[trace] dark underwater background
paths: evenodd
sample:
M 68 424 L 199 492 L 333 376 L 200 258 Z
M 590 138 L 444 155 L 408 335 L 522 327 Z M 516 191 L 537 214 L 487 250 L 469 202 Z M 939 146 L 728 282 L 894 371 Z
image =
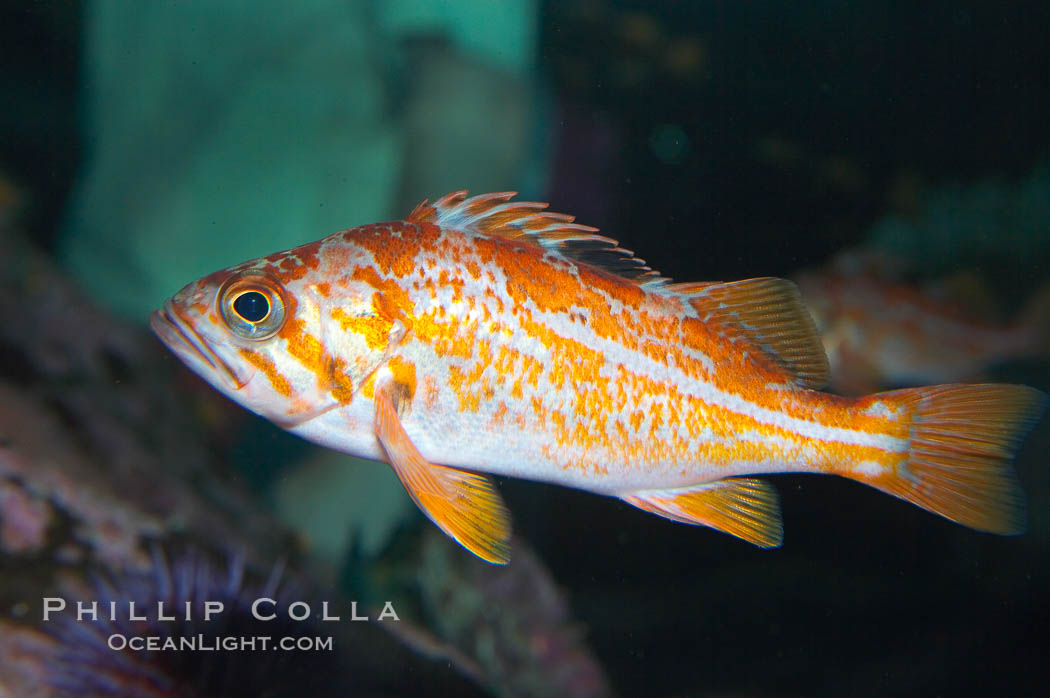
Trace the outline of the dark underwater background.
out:
M 0 651 L 0 693 L 15 695 L 114 695 L 891 696 L 1037 695 L 1050 684 L 1050 422 L 1038 423 L 1019 451 L 1015 466 L 1028 497 L 1028 532 L 1018 537 L 974 532 L 843 478 L 772 476 L 782 500 L 785 545 L 767 552 L 711 530 L 674 524 L 609 498 L 525 481 L 499 481 L 516 529 L 515 560 L 505 569 L 485 566 L 435 531 L 383 467 L 318 450 L 233 406 L 182 367 L 146 330 L 147 313 L 185 283 L 222 267 L 361 224 L 402 217 L 419 201 L 465 187 L 475 193 L 512 189 L 599 228 L 669 277 L 684 281 L 859 273 L 942 300 L 945 287 L 959 322 L 1004 328 L 1022 320 L 1050 339 L 1050 315 L 1031 303 L 1050 280 L 1050 6 L 1045 2 L 778 2 L 596 0 L 397 2 L 2 2 L 0 6 Z M 116 656 L 100 644 L 103 631 L 40 623 L 43 596 L 98 598 L 101 578 L 115 597 L 156 598 L 158 581 L 192 568 L 198 592 L 237 595 L 262 586 L 278 563 L 293 596 L 395 603 L 403 623 L 298 627 L 294 631 L 339 635 L 335 653 L 288 662 L 261 655 Z M 1049 341 L 1020 354 L 990 355 L 967 380 L 1018 381 L 1050 392 Z M 892 263 L 848 273 L 835 265 L 844 253 Z M 244 569 L 243 590 L 222 586 L 227 569 Z M 887 378 L 871 389 L 901 387 Z

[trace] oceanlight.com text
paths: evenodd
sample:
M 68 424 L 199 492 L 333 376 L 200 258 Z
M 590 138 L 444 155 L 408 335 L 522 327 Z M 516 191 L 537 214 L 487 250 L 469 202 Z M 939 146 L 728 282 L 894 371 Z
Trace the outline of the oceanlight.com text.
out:
M 187 636 L 129 635 L 114 633 L 107 638 L 107 645 L 111 650 L 120 651 L 127 649 L 135 651 L 265 651 L 269 650 L 292 651 L 332 651 L 334 648 L 333 637 L 307 636 L 284 636 L 277 638 L 270 636 L 217 636 L 200 634 Z

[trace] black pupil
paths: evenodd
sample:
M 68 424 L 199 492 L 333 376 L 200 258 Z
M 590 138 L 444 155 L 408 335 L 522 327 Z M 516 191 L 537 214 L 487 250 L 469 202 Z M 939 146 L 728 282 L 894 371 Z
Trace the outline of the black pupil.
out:
M 237 314 L 246 321 L 254 323 L 263 320 L 268 314 L 270 309 L 268 300 L 263 294 L 255 291 L 249 291 L 236 298 L 233 304 L 233 307 Z

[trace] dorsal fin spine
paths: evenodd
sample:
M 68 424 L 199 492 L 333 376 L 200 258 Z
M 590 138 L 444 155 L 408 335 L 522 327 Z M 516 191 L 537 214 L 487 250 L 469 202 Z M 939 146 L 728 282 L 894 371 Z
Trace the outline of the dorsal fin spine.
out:
M 597 228 L 576 223 L 572 215 L 546 211 L 548 204 L 528 201 L 511 202 L 514 192 L 500 192 L 467 198 L 466 191 L 461 190 L 443 196 L 431 203 L 424 201 L 407 217 L 409 222 L 427 222 L 450 228 L 502 239 L 529 242 L 577 263 L 589 264 L 637 284 L 651 287 L 663 284 L 666 280 L 629 250 L 619 246 L 616 240 L 597 234 Z
M 431 204 L 424 200 L 408 217 L 409 222 L 427 222 L 494 238 L 528 242 L 567 259 L 599 268 L 657 293 L 684 297 L 703 322 L 718 322 L 739 328 L 740 337 L 732 332 L 731 343 L 741 338 L 767 354 L 801 385 L 813 388 L 822 386 L 828 378 L 828 363 L 813 322 L 795 285 L 782 279 L 763 278 L 727 283 L 672 283 L 611 238 L 596 234 L 598 229 L 576 223 L 571 215 L 546 211 L 547 204 L 538 202 L 511 202 L 515 192 L 500 192 L 467 198 L 467 191 L 459 190 L 441 197 Z

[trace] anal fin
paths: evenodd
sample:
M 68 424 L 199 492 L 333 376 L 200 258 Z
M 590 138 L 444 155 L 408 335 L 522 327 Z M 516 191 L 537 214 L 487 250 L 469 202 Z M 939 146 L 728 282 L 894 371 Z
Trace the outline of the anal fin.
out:
M 497 490 L 488 477 L 428 462 L 419 452 L 403 428 L 389 390 L 380 389 L 375 392 L 377 435 L 390 463 L 408 492 L 419 507 L 439 528 L 469 551 L 488 562 L 505 565 L 509 560 L 510 516 Z
M 783 536 L 778 497 L 773 487 L 766 481 L 750 478 L 728 478 L 722 480 L 677 489 L 639 491 L 620 497 L 625 501 L 644 510 L 678 522 L 707 526 L 732 535 L 764 548 L 776 547 L 781 544 Z

